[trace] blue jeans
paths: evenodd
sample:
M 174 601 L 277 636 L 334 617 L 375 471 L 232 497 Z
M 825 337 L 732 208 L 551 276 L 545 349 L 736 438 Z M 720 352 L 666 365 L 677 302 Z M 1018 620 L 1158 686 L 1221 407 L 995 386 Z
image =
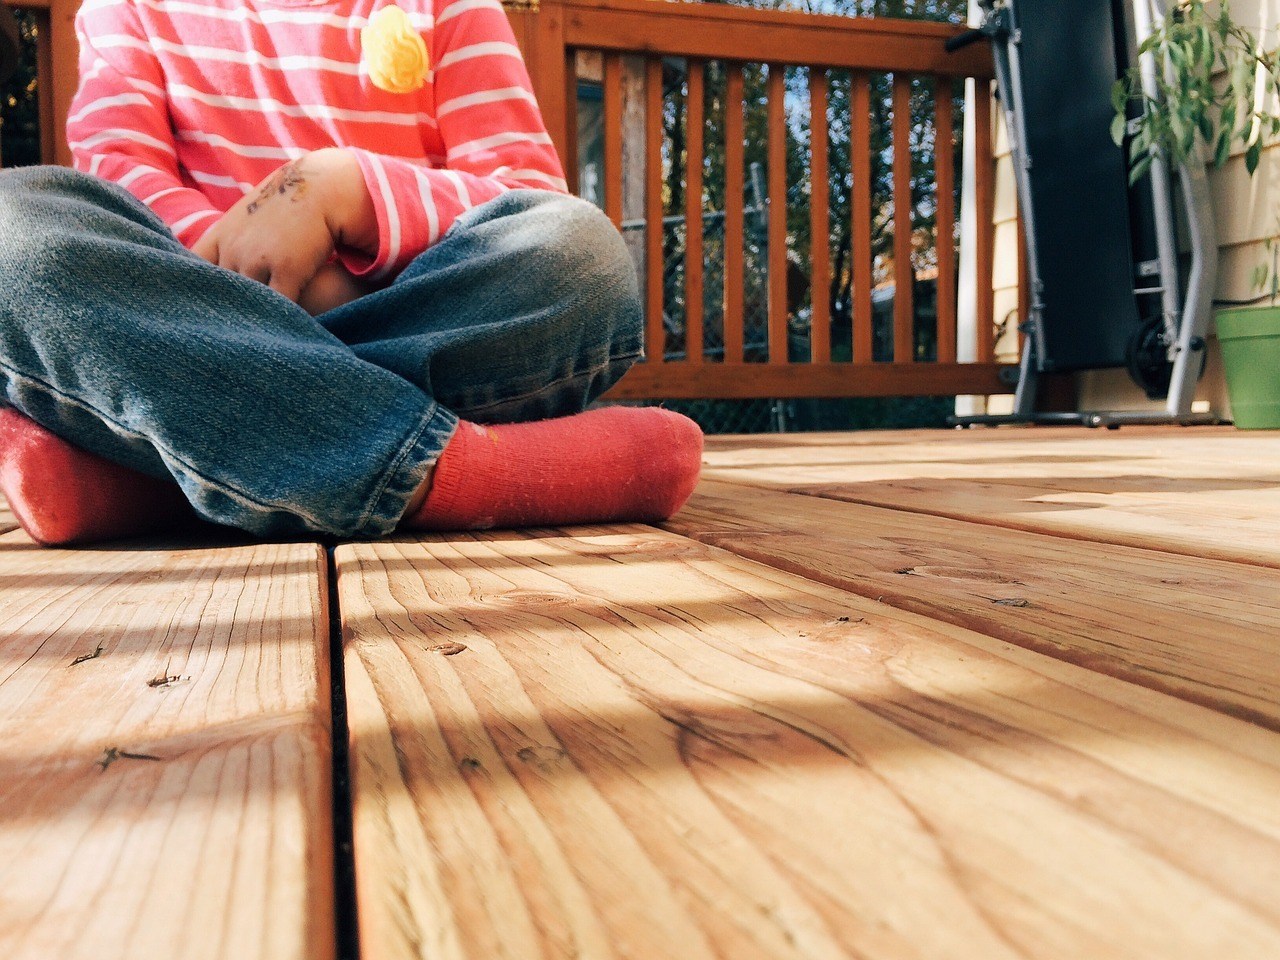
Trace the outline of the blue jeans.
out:
M 464 214 L 441 241 L 414 260 L 389 287 L 316 318 L 267 287 L 201 260 L 179 244 L 159 219 L 122 188 L 62 168 L 31 168 L 0 173 L 0 374 L 6 402 L 77 446 L 150 475 L 175 479 L 197 512 L 206 519 L 263 535 L 379 536 L 393 529 L 462 417 L 481 422 L 523 421 L 576 413 L 620 378 L 641 351 L 641 320 L 635 269 L 615 228 L 587 202 L 543 191 L 515 190 Z

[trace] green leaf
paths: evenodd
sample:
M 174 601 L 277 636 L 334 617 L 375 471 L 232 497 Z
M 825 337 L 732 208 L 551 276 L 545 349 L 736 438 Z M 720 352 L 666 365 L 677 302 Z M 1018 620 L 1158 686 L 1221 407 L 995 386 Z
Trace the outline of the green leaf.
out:
M 1183 109 L 1180 105 L 1169 114 L 1168 118 L 1172 140 L 1172 145 L 1175 149 L 1175 159 L 1180 159 L 1182 152 L 1182 147 L 1188 132 L 1187 124 Z
M 1246 167 L 1249 174 L 1252 175 L 1258 168 L 1263 147 L 1261 137 L 1248 147 L 1245 154 Z
M 1223 167 L 1229 158 L 1230 153 L 1231 135 L 1229 130 L 1223 129 L 1219 135 L 1216 147 L 1214 159 L 1214 166 L 1219 169 Z
M 1129 182 L 1131 186 L 1135 184 L 1145 176 L 1150 168 L 1154 160 L 1153 156 L 1148 154 L 1137 161 L 1131 168 L 1129 178 Z
M 1247 98 L 1249 94 L 1250 61 L 1244 57 L 1238 57 L 1232 67 L 1229 83 L 1231 98 Z
M 1206 143 L 1212 143 L 1214 136 L 1214 126 L 1212 120 L 1207 113 L 1201 112 L 1199 116 L 1199 130 L 1203 138 Z
M 1111 92 L 1111 100 L 1114 111 L 1119 114 L 1123 114 L 1125 112 L 1129 95 L 1129 85 L 1128 78 L 1118 80 L 1113 84 Z
M 1123 144 L 1127 123 L 1126 118 L 1123 114 L 1117 114 L 1113 119 L 1111 126 L 1111 137 L 1117 146 L 1122 146 Z

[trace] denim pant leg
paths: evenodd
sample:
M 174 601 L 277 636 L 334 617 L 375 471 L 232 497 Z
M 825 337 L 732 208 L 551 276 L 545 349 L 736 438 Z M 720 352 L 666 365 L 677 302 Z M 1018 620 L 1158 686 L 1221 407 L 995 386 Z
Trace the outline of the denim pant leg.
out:
M 263 285 L 207 263 L 182 248 L 159 220 L 125 191 L 93 178 L 60 168 L 36 168 L 0 173 L 0 385 L 7 403 L 84 449 L 155 476 L 173 476 L 202 517 L 259 534 L 380 535 L 394 528 L 410 497 L 456 428 L 457 418 L 410 381 L 358 356 L 301 309 Z
M 642 318 L 635 267 L 617 230 L 597 208 L 581 199 L 543 191 L 517 189 L 463 214 L 443 239 L 414 260 L 388 288 L 320 317 L 320 321 L 365 360 L 397 373 L 464 418 L 487 423 L 533 420 L 576 413 L 620 378 L 642 351 Z

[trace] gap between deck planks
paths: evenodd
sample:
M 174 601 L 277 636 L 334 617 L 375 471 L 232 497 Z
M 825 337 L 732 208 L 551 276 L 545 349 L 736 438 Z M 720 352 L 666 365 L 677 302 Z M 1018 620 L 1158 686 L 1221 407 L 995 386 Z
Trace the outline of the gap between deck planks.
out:
M 1280 568 L 1280 432 L 1249 433 L 1223 428 L 1126 428 L 1118 433 L 1067 428 L 962 431 L 925 431 L 714 438 L 708 441 L 705 478 L 1066 537 Z
M 334 950 L 332 817 L 325 559 L 316 544 L 270 544 L 192 548 L 144 542 L 77 550 L 43 550 L 16 531 L 0 537 L 0 954 L 5 960 L 207 958 L 325 960 Z
M 766 566 L 670 533 L 638 527 L 446 537 L 342 546 L 336 551 L 348 681 L 359 914 L 365 960 L 487 958 L 936 957 L 1275 957 L 1280 943 L 1280 735 L 1195 705 Z
M 1280 573 L 1273 569 L 1036 534 L 987 525 L 706 480 L 689 503 L 666 528 L 772 566 L 1155 689 L 1280 730 Z

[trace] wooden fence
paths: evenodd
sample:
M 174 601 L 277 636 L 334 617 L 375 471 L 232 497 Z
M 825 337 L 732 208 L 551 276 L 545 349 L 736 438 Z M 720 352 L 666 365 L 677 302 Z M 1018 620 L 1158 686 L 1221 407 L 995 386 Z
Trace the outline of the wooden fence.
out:
M 845 18 L 649 0 L 542 0 L 540 5 L 508 9 L 552 137 L 565 162 L 572 188 L 577 189 L 579 64 L 592 55 L 602 64 L 603 130 L 603 206 L 616 225 L 623 225 L 624 151 L 643 157 L 642 272 L 645 297 L 647 356 L 610 393 L 615 399 L 885 396 L 1007 393 L 993 356 L 992 233 L 993 192 L 991 59 L 982 44 L 948 55 L 943 44 L 961 28 L 917 21 Z M 815 294 L 802 317 L 788 288 L 788 258 L 786 144 L 786 68 L 806 68 L 811 132 L 807 170 L 811 184 L 825 184 L 830 176 L 851 174 L 850 329 L 839 331 L 849 344 L 848 355 L 834 361 L 828 291 L 832 267 L 827 243 L 813 243 L 803 279 Z M 759 265 L 767 295 L 767 349 L 748 350 L 744 334 L 744 70 L 767 71 L 767 264 Z M 952 81 L 962 77 L 977 77 L 975 165 L 976 362 L 957 361 L 957 264 Z M 928 205 L 935 222 L 936 356 L 916 356 L 912 211 L 920 209 L 919 182 L 913 197 L 909 107 L 913 84 L 934 89 L 934 180 Z M 11 5 L 38 12 L 42 155 L 46 162 L 69 163 L 62 127 L 75 86 L 74 0 L 10 0 Z M 891 278 L 893 310 L 891 360 L 873 357 L 873 216 L 870 180 L 872 163 L 891 162 L 893 235 Z M 701 174 L 709 146 L 723 153 L 724 175 L 722 301 L 716 303 L 719 345 L 714 356 L 704 351 L 706 272 L 701 229 L 708 212 Z M 683 210 L 666 210 L 663 195 L 679 166 L 664 133 L 663 59 L 680 58 L 685 72 Z M 670 212 L 684 223 L 682 349 L 676 358 L 665 355 L 668 327 L 663 220 Z M 829 79 L 837 70 L 849 78 L 849 171 L 830 169 L 827 132 Z M 872 156 L 870 110 L 872 78 L 891 76 L 892 144 L 884 156 Z M 704 141 L 704 98 L 710 62 L 726 77 L 723 143 Z M 637 73 L 643 80 L 644 117 L 641 130 L 623 123 L 624 72 Z M 828 238 L 831 226 L 828 204 L 809 203 L 808 228 L 811 237 Z M 802 360 L 788 355 L 798 331 L 809 342 Z M 640 137 L 643 149 L 623 142 Z
M 948 55 L 943 44 L 961 28 L 924 22 L 850 18 L 647 0 L 543 0 L 536 9 L 510 11 L 551 133 L 572 180 L 577 171 L 577 75 L 583 52 L 601 55 L 604 110 L 604 208 L 615 223 L 623 223 L 624 144 L 639 132 L 623 126 L 623 64 L 643 57 L 644 276 L 648 357 L 613 391 L 614 398 L 791 397 L 1007 393 L 993 359 L 992 232 L 993 181 L 991 99 L 984 95 L 975 99 L 977 362 L 957 363 L 956 251 L 951 82 L 956 77 L 977 77 L 985 94 L 994 69 L 984 44 Z M 786 68 L 807 67 L 812 129 L 808 174 L 814 184 L 828 179 L 827 79 L 833 71 L 851 71 L 852 251 L 851 361 L 833 363 L 828 299 L 819 292 L 808 305 L 808 358 L 796 361 L 787 347 L 799 319 L 788 296 L 787 217 L 768 216 L 767 355 L 763 362 L 745 362 L 743 295 L 743 69 L 767 64 L 768 210 L 785 211 L 788 201 L 784 152 Z M 722 63 L 727 72 L 723 151 L 725 156 L 722 358 L 713 363 L 703 350 L 704 268 L 684 270 L 684 348 L 680 360 L 664 359 L 664 271 L 647 265 L 663 263 L 663 217 L 668 213 L 680 214 L 686 226 L 703 222 L 704 95 L 707 64 Z M 935 88 L 936 177 L 931 205 L 936 222 L 937 358 L 922 362 L 915 353 L 911 216 L 920 198 L 911 196 L 909 97 L 921 80 Z M 872 350 L 872 236 L 870 94 L 874 74 L 892 74 L 893 360 L 875 361 Z M 676 171 L 663 131 L 662 59 L 675 57 L 687 64 L 684 210 L 665 211 L 663 161 Z M 809 290 L 827 291 L 831 267 L 826 244 L 814 243 L 809 258 Z M 830 235 L 829 208 L 813 201 L 808 208 L 811 237 Z M 687 230 L 684 262 L 703 264 L 700 231 Z

